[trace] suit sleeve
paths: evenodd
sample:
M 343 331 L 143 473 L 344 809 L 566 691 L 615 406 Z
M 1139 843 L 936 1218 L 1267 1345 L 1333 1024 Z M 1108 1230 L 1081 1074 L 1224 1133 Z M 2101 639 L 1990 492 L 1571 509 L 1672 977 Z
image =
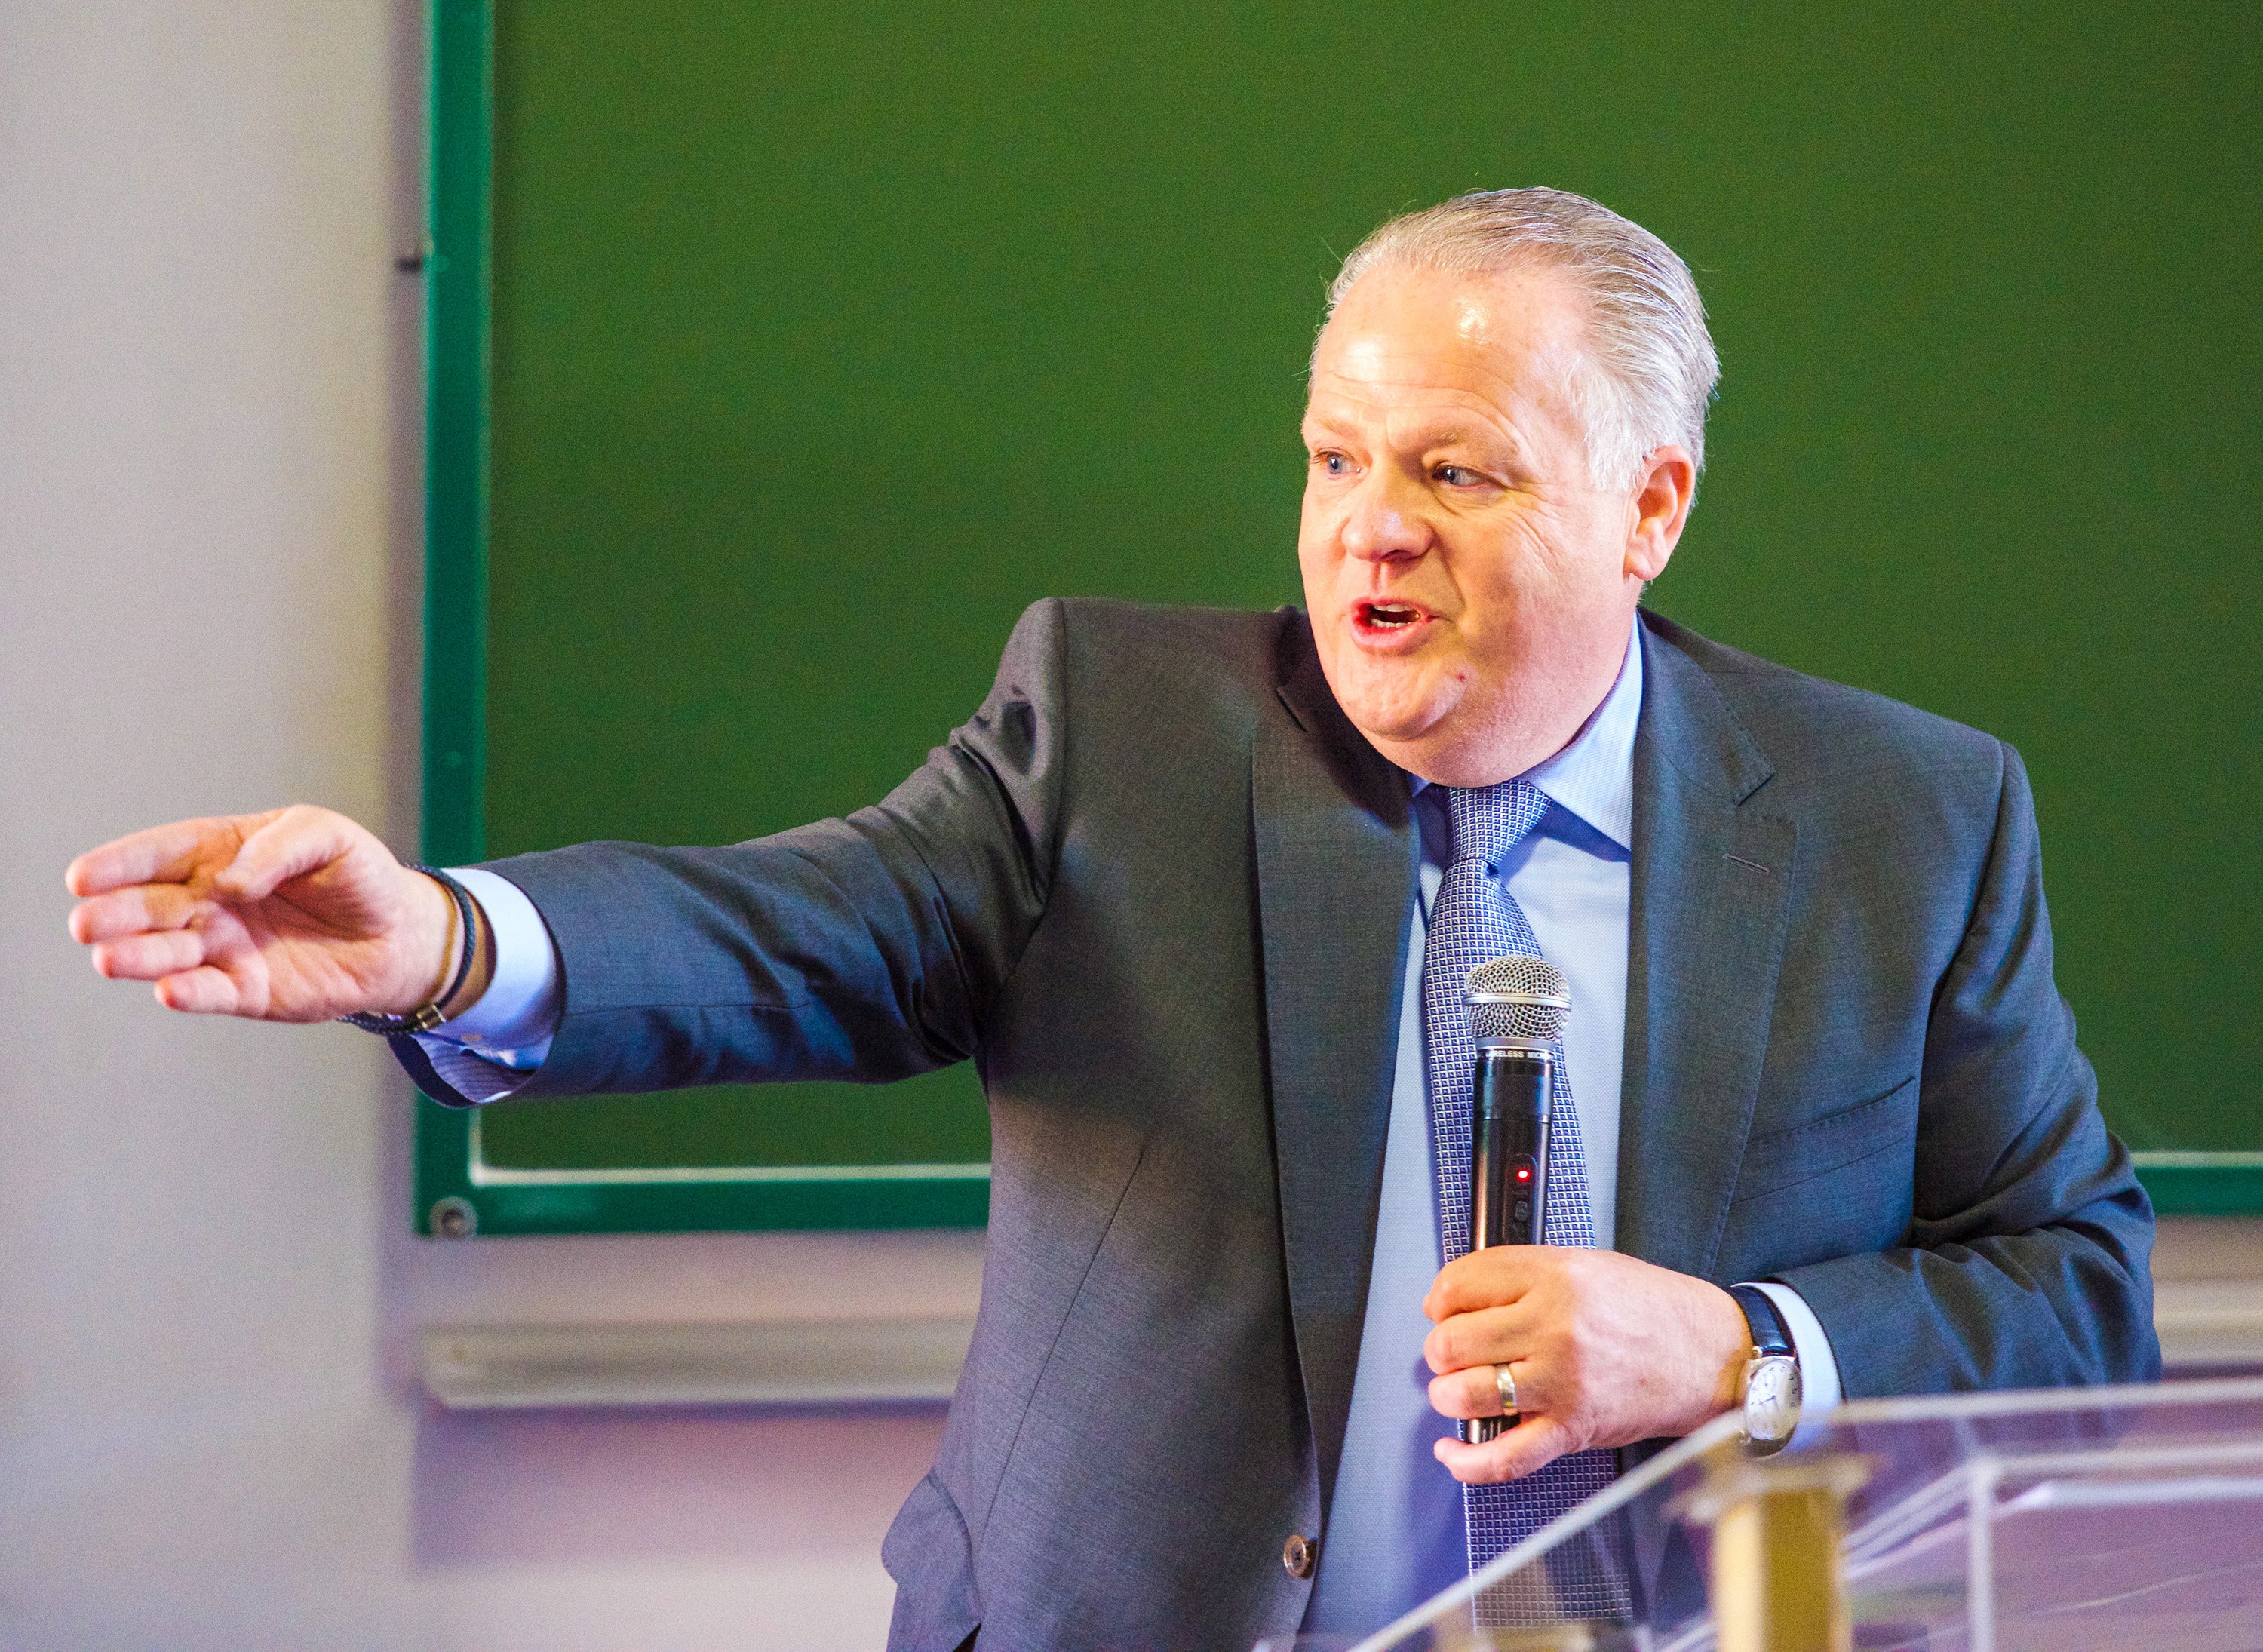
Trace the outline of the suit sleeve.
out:
M 1811 1307 L 1832 1342 L 1847 1395 L 2151 1380 L 2160 1371 L 2149 1268 L 2153 1214 L 2126 1151 L 2099 1114 L 2095 1075 L 2076 1044 L 2073 1016 L 2056 989 L 2031 789 L 2016 754 L 2005 747 L 1995 829 L 1965 935 L 1934 993 L 1921 1071 L 1912 1220 L 1903 1247 L 1790 1269 L 1778 1276 Z
M 981 708 L 883 802 L 848 815 L 728 847 L 675 849 L 598 842 L 489 864 L 531 898 L 554 942 L 562 977 L 561 1014 L 548 1056 L 514 1097 L 640 1091 L 734 1082 L 803 1079 L 895 1080 L 976 1055 L 985 1018 L 1042 917 L 1057 860 L 1064 741 L 1064 624 L 1060 605 L 1048 600 L 1023 615 Z M 401 1052 L 413 1076 L 440 1100 L 467 1104 L 430 1066 Z

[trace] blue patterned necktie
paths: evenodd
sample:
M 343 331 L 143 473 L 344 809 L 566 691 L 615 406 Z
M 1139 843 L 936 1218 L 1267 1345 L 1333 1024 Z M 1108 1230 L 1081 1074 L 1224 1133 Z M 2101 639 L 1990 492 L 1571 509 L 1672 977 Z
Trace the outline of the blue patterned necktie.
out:
M 1530 781 L 1516 779 L 1489 787 L 1447 789 L 1453 851 L 1430 911 L 1421 989 L 1432 1147 L 1442 1256 L 1450 1262 L 1470 1250 L 1469 1172 L 1475 1045 L 1470 1029 L 1465 994 L 1467 972 L 1479 963 L 1501 955 L 1542 955 L 1528 918 L 1509 893 L 1501 865 L 1544 815 L 1549 801 Z M 1559 1458 L 1532 1475 L 1509 1483 L 1464 1486 L 1469 1565 L 1474 1570 L 1609 1482 L 1616 1474 L 1616 1452 L 1595 1448 Z M 1480 1621 L 1623 1619 L 1628 1609 L 1624 1577 L 1606 1556 L 1590 1550 L 1566 1554 L 1546 1568 L 1549 1599 L 1536 1598 L 1529 1587 L 1515 1590 L 1522 1602 L 1479 1609 Z M 1594 1247 L 1595 1241 L 1580 1128 L 1560 1046 L 1557 1063 L 1544 1224 L 1545 1241 L 1551 1245 Z

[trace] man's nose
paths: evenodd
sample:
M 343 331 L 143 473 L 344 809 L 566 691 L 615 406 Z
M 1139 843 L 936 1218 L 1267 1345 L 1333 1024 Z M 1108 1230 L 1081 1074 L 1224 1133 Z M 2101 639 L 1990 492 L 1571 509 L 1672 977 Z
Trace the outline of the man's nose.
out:
M 1410 489 L 1388 475 L 1371 475 L 1350 504 L 1341 534 L 1345 550 L 1352 557 L 1367 562 L 1384 562 L 1417 558 L 1431 547 L 1433 534 Z

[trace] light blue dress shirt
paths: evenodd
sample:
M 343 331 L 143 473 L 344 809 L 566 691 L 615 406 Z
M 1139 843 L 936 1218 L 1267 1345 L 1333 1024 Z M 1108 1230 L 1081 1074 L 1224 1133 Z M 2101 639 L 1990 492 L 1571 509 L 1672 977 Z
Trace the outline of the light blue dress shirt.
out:
M 1325 1526 L 1305 1630 L 1318 1634 L 1368 1634 L 1468 1573 L 1459 1484 L 1435 1460 L 1431 1445 L 1453 1426 L 1429 1408 L 1422 1344 L 1431 1326 L 1420 1308 L 1442 1263 L 1430 1150 L 1421 994 L 1426 924 L 1450 845 L 1443 797 L 1411 775 L 1423 853 L 1400 1004 L 1398 1047 L 1370 1286 L 1341 1461 Z M 1585 1152 L 1597 1245 L 1613 1245 L 1630 931 L 1634 747 L 1645 675 L 1638 624 L 1615 686 L 1571 743 L 1527 774 L 1551 805 L 1511 859 L 1507 880 L 1545 955 L 1567 975 L 1572 1003 L 1564 1045 Z M 495 937 L 495 975 L 469 1011 L 419 1039 L 441 1076 L 474 1102 L 506 1097 L 546 1057 L 560 1014 L 559 960 L 546 928 L 529 898 L 506 879 L 474 867 L 453 871 L 479 902 Z M 1810 1413 L 1836 1404 L 1841 1389 L 1834 1358 L 1818 1321 L 1790 1287 L 1767 1283 L 1796 1343 Z

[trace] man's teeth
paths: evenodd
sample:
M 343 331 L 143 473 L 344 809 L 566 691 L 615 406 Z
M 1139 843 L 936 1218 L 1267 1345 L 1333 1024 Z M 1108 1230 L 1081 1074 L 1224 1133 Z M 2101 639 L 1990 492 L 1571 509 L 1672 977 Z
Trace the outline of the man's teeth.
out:
M 1402 627 L 1414 623 L 1418 617 L 1416 611 L 1406 607 L 1370 605 L 1367 610 L 1370 624 L 1386 627 Z

